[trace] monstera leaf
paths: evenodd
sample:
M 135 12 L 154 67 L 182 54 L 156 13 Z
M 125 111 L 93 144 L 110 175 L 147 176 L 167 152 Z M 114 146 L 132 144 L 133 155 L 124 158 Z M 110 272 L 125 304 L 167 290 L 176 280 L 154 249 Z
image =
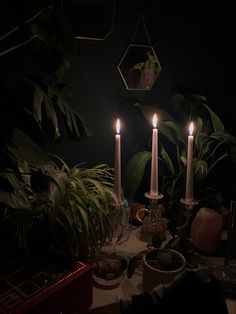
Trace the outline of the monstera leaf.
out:
M 8 154 L 8 158 L 19 159 L 26 158 L 33 166 L 45 162 L 46 154 L 42 157 L 43 153 L 31 142 L 35 141 L 38 144 L 52 138 L 56 141 L 62 138 L 62 132 L 66 127 L 68 131 L 65 135 L 78 138 L 91 135 L 90 127 L 83 117 L 74 109 L 71 103 L 71 94 L 63 79 L 70 65 L 70 60 L 72 51 L 76 56 L 80 56 L 78 44 L 74 31 L 59 2 L 43 1 L 39 2 L 28 3 L 23 14 L 17 20 L 7 32 L 0 37 L 0 82 L 1 114 L 1 133 L 4 132 L 1 142 L 1 150 Z M 14 129 L 12 138 L 8 136 L 6 128 Z M 27 136 L 27 140 L 22 140 L 22 136 Z M 35 128 L 38 135 L 34 136 Z M 7 110 L 2 110 L 4 105 Z M 22 120 L 27 119 L 28 123 Z M 16 128 L 19 129 L 16 135 Z M 22 131 L 19 137 L 19 130 Z
M 52 164 L 52 163 L 49 157 L 45 151 L 33 141 L 23 132 L 19 129 L 18 128 L 14 128 L 9 141 L 8 142 L 5 149 L 5 153 L 9 155 L 13 161 L 17 162 L 17 160 L 24 160 L 30 164 L 31 166 L 39 168 L 43 167 L 43 166 Z

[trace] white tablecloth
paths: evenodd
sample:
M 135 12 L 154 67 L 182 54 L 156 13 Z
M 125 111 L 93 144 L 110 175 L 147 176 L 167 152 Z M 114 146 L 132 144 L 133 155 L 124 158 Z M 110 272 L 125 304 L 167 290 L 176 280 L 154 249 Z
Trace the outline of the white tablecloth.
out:
M 143 292 L 142 285 L 142 274 L 140 270 L 136 270 L 136 271 L 131 279 L 127 279 L 126 273 L 124 273 L 120 284 L 117 288 L 108 290 L 93 288 L 93 303 L 91 308 L 96 308 L 105 305 L 117 302 L 121 299 L 127 299 L 129 296 L 142 293 Z M 147 244 L 140 240 L 140 227 L 131 227 L 128 238 L 122 243 L 115 246 L 116 240 L 117 239 L 113 239 L 112 243 L 108 244 L 104 249 L 105 251 L 110 252 L 114 251 L 114 247 L 116 247 L 116 251 L 119 255 L 123 256 L 128 259 L 134 255 L 147 249 Z M 229 314 L 236 314 L 236 299 L 226 299 L 227 307 L 228 305 Z

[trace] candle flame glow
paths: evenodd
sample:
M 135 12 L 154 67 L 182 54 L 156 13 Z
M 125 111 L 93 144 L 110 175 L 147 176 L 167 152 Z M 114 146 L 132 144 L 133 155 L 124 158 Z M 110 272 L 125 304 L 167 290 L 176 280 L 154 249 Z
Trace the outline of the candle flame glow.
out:
M 120 120 L 118 117 L 116 124 L 116 131 L 118 135 L 120 132 Z
M 157 128 L 157 116 L 155 113 L 153 116 L 152 124 L 153 122 L 153 127 L 156 128 Z
M 189 135 L 192 135 L 193 134 L 194 126 L 193 122 L 191 122 L 189 126 Z

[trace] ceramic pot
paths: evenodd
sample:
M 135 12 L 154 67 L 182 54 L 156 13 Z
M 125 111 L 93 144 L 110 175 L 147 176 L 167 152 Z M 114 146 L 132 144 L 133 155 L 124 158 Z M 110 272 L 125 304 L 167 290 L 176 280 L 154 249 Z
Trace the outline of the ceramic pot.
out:
M 114 253 L 109 254 L 104 252 L 99 256 L 97 256 L 97 258 L 93 265 L 93 282 L 95 287 L 98 288 L 106 289 L 107 290 L 117 288 L 120 284 L 123 277 L 124 270 L 125 270 L 127 266 L 127 262 L 126 261 L 123 257 L 119 256 Z
M 177 260 L 176 267 L 175 269 L 167 270 L 159 269 L 154 266 L 150 265 L 151 264 L 147 261 L 152 259 L 152 255 L 159 249 L 153 249 L 143 256 L 143 288 L 144 292 L 148 292 L 155 288 L 157 285 L 161 284 L 165 284 L 170 282 L 179 274 L 185 269 L 186 265 L 186 260 L 184 256 L 176 250 L 170 249 L 176 258 Z
M 197 213 L 193 221 L 191 228 L 191 239 L 193 244 L 196 248 L 202 252 L 209 254 L 215 253 L 220 247 L 221 243 L 221 238 L 223 227 L 223 217 L 221 213 L 213 209 L 205 207 L 201 207 Z

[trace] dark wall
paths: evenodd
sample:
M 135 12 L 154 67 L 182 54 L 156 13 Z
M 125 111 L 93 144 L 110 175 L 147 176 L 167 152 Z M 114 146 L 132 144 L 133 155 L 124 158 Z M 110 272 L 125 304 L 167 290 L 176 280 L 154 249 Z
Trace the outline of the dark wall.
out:
M 114 156 L 114 145 L 115 123 L 116 118 L 120 117 L 122 124 L 122 161 L 123 167 L 133 153 L 147 148 L 152 127 L 145 122 L 142 116 L 132 105 L 132 99 L 169 110 L 171 95 L 179 89 L 186 89 L 196 93 L 205 95 L 208 99 L 212 109 L 220 116 L 228 130 L 236 135 L 236 130 L 232 113 L 234 101 L 233 96 L 233 70 L 234 66 L 233 49 L 233 43 L 235 39 L 235 28 L 232 10 L 227 7 L 201 5 L 197 2 L 190 7 L 170 4 L 161 5 L 156 1 L 136 1 L 116 0 L 115 29 L 104 41 L 88 40 L 79 40 L 81 51 L 80 59 L 74 59 L 66 78 L 74 94 L 73 104 L 81 115 L 89 122 L 94 132 L 93 137 L 76 141 L 65 141 L 59 144 L 48 144 L 46 149 L 57 153 L 71 164 L 85 162 L 89 165 L 105 162 L 113 166 Z M 131 42 L 141 13 L 144 17 L 149 37 L 162 67 L 161 74 L 150 91 L 137 91 L 127 90 L 118 71 L 117 66 L 127 47 Z M 143 24 L 140 23 L 134 43 L 148 43 Z

